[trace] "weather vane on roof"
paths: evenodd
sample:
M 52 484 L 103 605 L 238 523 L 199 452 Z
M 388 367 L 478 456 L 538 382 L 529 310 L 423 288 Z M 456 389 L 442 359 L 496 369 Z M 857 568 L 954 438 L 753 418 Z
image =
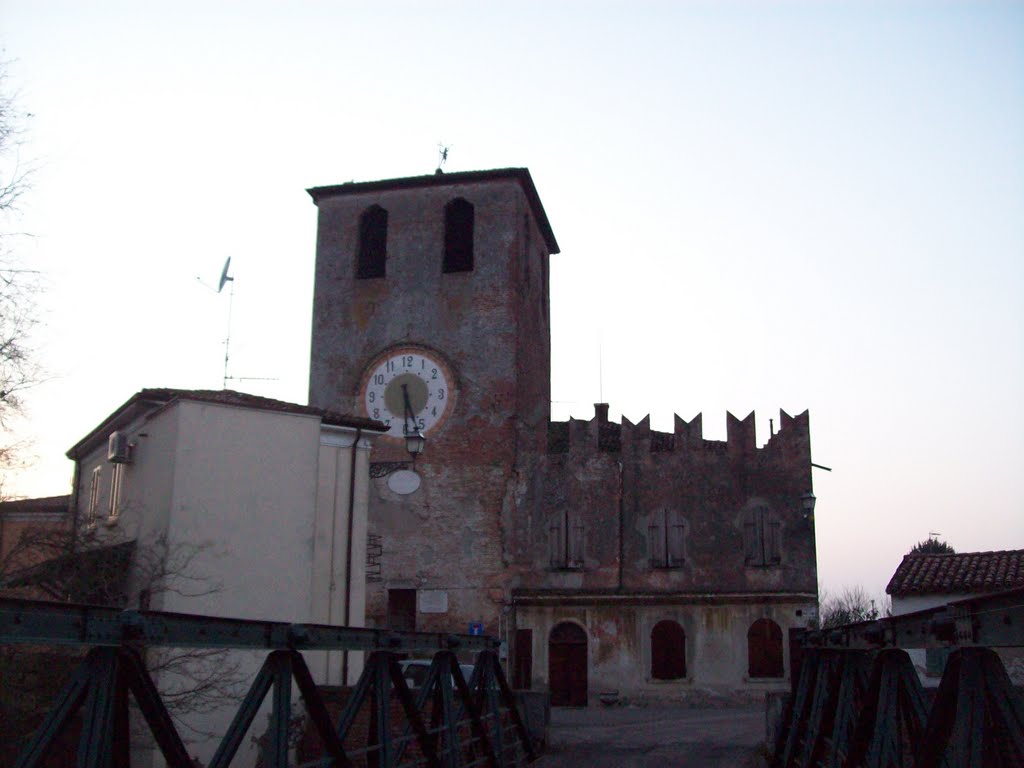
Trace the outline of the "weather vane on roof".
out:
M 442 167 L 448 158 L 449 151 L 452 145 L 445 145 L 439 142 L 438 144 L 439 158 L 438 165 L 435 171 L 437 174 L 443 173 Z

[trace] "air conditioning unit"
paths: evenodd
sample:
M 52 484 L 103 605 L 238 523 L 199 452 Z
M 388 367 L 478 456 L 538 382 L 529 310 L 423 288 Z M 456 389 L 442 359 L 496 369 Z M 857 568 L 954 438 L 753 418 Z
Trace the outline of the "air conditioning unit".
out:
M 131 445 L 127 434 L 116 431 L 110 434 L 108 442 L 108 461 L 115 463 L 126 464 L 131 463 Z

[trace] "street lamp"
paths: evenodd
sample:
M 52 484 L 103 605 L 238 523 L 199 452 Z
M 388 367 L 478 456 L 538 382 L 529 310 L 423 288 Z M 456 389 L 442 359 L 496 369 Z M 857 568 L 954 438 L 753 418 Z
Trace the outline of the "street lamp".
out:
M 813 517 L 813 514 L 816 502 L 816 497 L 809 491 L 801 496 L 801 501 L 804 518 L 810 521 Z
M 426 438 L 418 428 L 413 431 L 406 434 L 405 438 L 407 451 L 412 457 L 414 464 L 417 456 L 425 450 Z

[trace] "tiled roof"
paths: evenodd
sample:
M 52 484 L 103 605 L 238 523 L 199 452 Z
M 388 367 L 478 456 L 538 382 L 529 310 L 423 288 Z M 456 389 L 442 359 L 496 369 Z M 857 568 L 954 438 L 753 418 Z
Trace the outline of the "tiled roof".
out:
M 1024 586 L 1024 550 L 1010 550 L 949 554 L 907 554 L 903 559 L 886 588 L 887 593 L 894 596 L 952 593 L 970 593 L 996 591 Z
M 297 404 L 231 390 L 199 390 L 160 388 L 148 388 L 140 391 L 137 396 L 139 399 L 166 402 L 176 399 L 180 399 L 229 405 L 281 412 L 319 416 L 325 424 L 343 426 L 358 427 L 382 431 L 386 429 L 382 423 L 369 419 L 336 412 L 311 406 Z
M 69 511 L 70 501 L 70 495 L 22 499 L 0 502 L 0 513 L 60 513 Z
M 326 425 L 366 429 L 378 432 L 385 432 L 387 428 L 380 422 L 362 417 L 345 414 L 306 405 L 302 405 L 230 390 L 207 390 L 160 388 L 150 388 L 141 390 L 131 397 L 67 452 L 69 458 L 74 459 L 107 439 L 112 428 L 136 416 L 150 413 L 174 401 L 187 400 L 286 413 L 317 416 Z

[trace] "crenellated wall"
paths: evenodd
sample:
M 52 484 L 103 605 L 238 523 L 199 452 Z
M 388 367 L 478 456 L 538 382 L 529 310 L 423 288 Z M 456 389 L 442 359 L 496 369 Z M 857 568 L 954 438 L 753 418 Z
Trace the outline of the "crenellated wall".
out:
M 757 448 L 754 413 L 741 420 L 727 413 L 727 441 L 704 440 L 701 414 L 687 422 L 676 415 L 673 433 L 651 430 L 649 416 L 635 424 L 624 418 L 621 424 L 607 420 L 607 404 L 598 404 L 594 419 L 549 423 L 548 446 L 520 500 L 510 556 L 518 564 L 515 590 L 612 590 L 685 593 L 815 592 L 816 584 L 813 519 L 804 513 L 802 497 L 811 491 L 809 421 L 807 411 L 794 417 L 782 411 L 779 430 L 762 448 Z M 567 525 L 576 533 L 577 559 L 552 557 L 552 538 L 564 534 Z

